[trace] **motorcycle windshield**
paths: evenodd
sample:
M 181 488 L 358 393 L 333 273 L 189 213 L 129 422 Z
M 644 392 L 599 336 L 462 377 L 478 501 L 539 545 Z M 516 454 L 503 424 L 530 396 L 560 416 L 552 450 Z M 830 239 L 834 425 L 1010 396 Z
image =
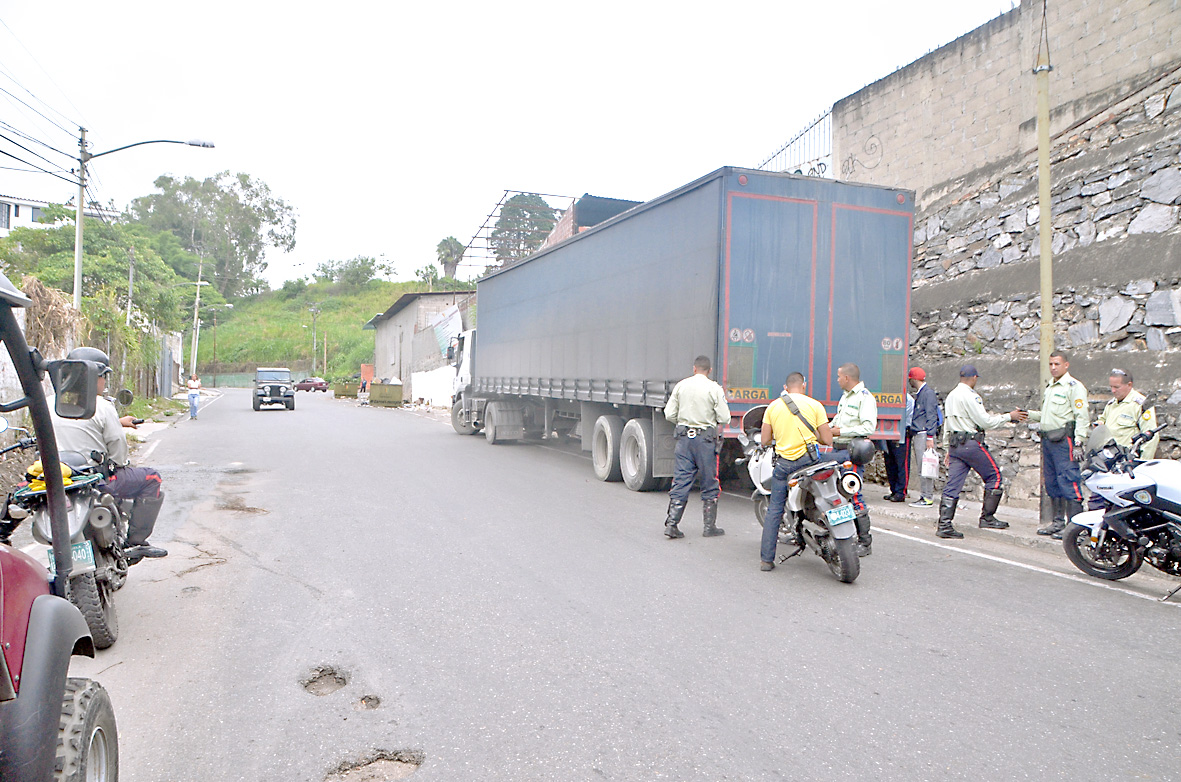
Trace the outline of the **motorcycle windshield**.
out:
M 1097 452 L 1105 446 L 1113 439 L 1113 435 L 1104 423 L 1094 429 L 1090 435 L 1087 442 L 1087 452 Z

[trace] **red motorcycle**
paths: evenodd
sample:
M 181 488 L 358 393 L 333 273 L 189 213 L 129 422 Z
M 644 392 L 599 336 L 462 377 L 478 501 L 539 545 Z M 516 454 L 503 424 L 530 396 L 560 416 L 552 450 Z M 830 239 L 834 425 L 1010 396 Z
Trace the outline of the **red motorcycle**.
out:
M 55 388 L 57 414 L 67 418 L 88 418 L 94 414 L 99 366 L 87 361 L 45 361 L 36 350 L 30 350 L 13 311 L 32 303 L 0 273 L 0 336 L 15 368 L 24 396 L 11 402 L 0 401 L 0 413 L 27 408 L 42 457 L 48 509 L 52 531 L 55 574 L 51 581 L 46 568 L 9 544 L 8 537 L 20 521 L 9 518 L 8 503 L 0 511 L 0 549 L 0 780 L 7 782 L 35 782 L 97 780 L 118 780 L 118 745 L 115 715 L 105 688 L 92 680 L 67 677 L 71 655 L 95 656 L 94 643 L 80 610 L 68 600 L 72 565 L 67 502 L 56 441 L 41 380 L 47 371 Z

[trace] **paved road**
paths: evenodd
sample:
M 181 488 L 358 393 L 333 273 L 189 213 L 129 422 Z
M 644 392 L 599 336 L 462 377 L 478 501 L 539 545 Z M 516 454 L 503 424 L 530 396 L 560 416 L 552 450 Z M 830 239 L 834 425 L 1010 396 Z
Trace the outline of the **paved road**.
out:
M 758 535 L 747 500 L 724 496 L 719 516 L 727 536 L 703 540 L 691 521 L 684 541 L 667 541 L 660 533 L 666 494 L 637 494 L 596 480 L 582 455 L 536 445 L 490 446 L 429 417 L 301 393 L 296 411 L 251 412 L 246 391 L 232 391 L 159 436 L 148 461 L 164 471 L 169 499 L 157 539 L 173 551 L 169 559 L 139 564 L 118 596 L 122 636 L 112 649 L 75 664 L 74 675 L 96 675 L 111 691 L 120 724 L 124 779 L 181 782 L 192 780 L 322 780 L 333 768 L 377 750 L 421 752 L 416 780 L 520 780 L 1175 779 L 1181 755 L 1181 709 L 1175 695 L 1181 610 L 1015 565 L 913 540 L 881 532 L 856 584 L 840 585 L 814 556 L 798 558 L 768 574 L 758 571 Z M 320 666 L 332 666 L 347 683 L 319 696 L 302 686 Z M 1018 552 L 1027 565 L 1055 567 L 1042 552 Z

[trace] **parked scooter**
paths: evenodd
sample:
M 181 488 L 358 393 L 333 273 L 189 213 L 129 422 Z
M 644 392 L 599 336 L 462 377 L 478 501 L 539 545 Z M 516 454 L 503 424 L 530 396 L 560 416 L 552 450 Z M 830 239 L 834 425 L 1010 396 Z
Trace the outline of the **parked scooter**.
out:
M 1090 435 L 1087 445 L 1087 458 L 1083 465 L 1084 481 L 1088 488 L 1107 502 L 1107 509 L 1086 511 L 1074 516 L 1064 531 L 1063 542 L 1065 553 L 1074 565 L 1087 574 L 1109 580 L 1123 579 L 1136 572 L 1144 561 L 1170 575 L 1181 575 L 1181 463 L 1170 460 L 1139 461 L 1139 447 L 1163 429 L 1164 425 L 1136 436 L 1128 449 L 1115 443 L 1107 426 L 1099 426 Z
M 73 569 L 68 530 L 68 509 L 54 433 L 41 381 L 47 369 L 56 389 L 57 412 L 65 418 L 92 417 L 99 367 L 87 361 L 47 362 L 27 345 L 12 308 L 28 306 L 31 302 L 0 273 L 0 333 L 25 397 L 0 404 L 6 413 L 27 407 L 46 465 L 44 473 L 48 522 L 57 542 L 53 548 L 57 576 L 51 579 L 42 565 L 9 545 L 0 545 L 0 779 L 10 782 L 49 782 L 53 780 L 102 780 L 114 782 L 118 779 L 118 739 L 114 712 L 104 687 L 92 680 L 67 677 L 71 654 L 94 656 L 94 645 L 81 612 L 65 599 Z M 6 543 L 16 523 L 7 517 L 7 505 L 0 509 L 0 543 Z
M 860 565 L 856 549 L 856 516 L 852 499 L 861 489 L 861 479 L 851 462 L 838 463 L 834 460 L 823 460 L 795 471 L 788 478 L 788 494 L 784 515 L 780 522 L 780 541 L 795 546 L 795 551 L 779 557 L 781 563 L 809 549 L 821 558 L 840 581 L 851 584 L 859 575 Z M 776 458 L 773 446 L 759 445 L 759 436 L 766 407 L 757 407 L 745 414 L 739 439 L 745 453 L 742 457 L 755 488 L 752 494 L 756 520 L 763 526 L 769 502 L 771 478 Z

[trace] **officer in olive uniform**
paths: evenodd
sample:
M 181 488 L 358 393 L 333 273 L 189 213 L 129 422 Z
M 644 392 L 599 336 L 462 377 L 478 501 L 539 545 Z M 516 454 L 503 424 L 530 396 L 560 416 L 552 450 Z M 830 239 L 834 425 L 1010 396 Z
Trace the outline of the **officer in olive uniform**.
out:
M 1053 504 L 1053 519 L 1050 525 L 1037 530 L 1038 535 L 1048 535 L 1055 539 L 1062 539 L 1067 519 L 1082 511 L 1081 473 L 1075 459 L 1075 449 L 1080 446 L 1088 430 L 1089 419 L 1086 388 L 1069 374 L 1069 357 L 1060 350 L 1050 353 L 1049 368 L 1053 380 L 1045 389 L 1041 411 L 1030 411 L 1029 420 L 1040 424 L 1041 441 L 1045 490 Z
M 1146 396 L 1133 388 L 1133 378 L 1130 373 L 1120 369 L 1112 369 L 1109 378 L 1109 386 L 1113 396 L 1097 419 L 1096 425 L 1105 425 L 1118 445 L 1129 448 L 1135 435 L 1153 430 L 1157 425 L 1155 407 L 1144 408 Z M 1154 458 L 1159 444 L 1160 437 L 1159 433 L 1140 446 L 1139 457 L 1147 461 Z M 1102 509 L 1107 504 L 1099 494 L 1092 494 L 1088 503 L 1088 509 Z
M 721 446 L 721 436 L 717 426 L 729 421 L 730 413 L 722 388 L 710 379 L 711 363 L 708 357 L 701 355 L 694 360 L 694 375 L 681 381 L 675 386 L 665 407 L 665 418 L 675 425 L 675 467 L 664 534 L 672 540 L 685 536 L 677 527 L 684 512 L 690 490 L 695 480 L 700 476 L 704 526 L 703 537 L 724 535 L 724 530 L 716 526 L 717 506 L 720 487 L 717 475 L 717 456 Z
M 851 461 L 850 448 L 855 440 L 870 437 L 877 429 L 877 410 L 876 399 L 860 380 L 860 370 L 856 364 L 848 363 L 839 367 L 837 373 L 838 383 L 844 392 L 838 403 L 837 410 L 830 427 L 834 442 L 832 457 L 839 461 Z M 857 516 L 855 520 L 858 536 L 858 556 L 866 556 L 872 553 L 869 514 L 861 493 L 857 493 L 852 499 Z M 855 467 L 858 473 L 863 476 L 863 466 L 859 464 Z
M 975 366 L 965 364 L 960 371 L 960 383 L 949 393 L 945 402 L 946 411 L 944 444 L 947 449 L 948 479 L 941 498 L 936 536 L 942 538 L 963 538 L 963 534 L 952 526 L 960 493 L 969 470 L 974 470 L 984 482 L 983 506 L 979 522 L 979 528 L 1002 529 L 1009 527 L 1007 522 L 996 519 L 995 514 L 1003 493 L 1001 472 L 990 453 L 984 440 L 984 432 L 1011 422 L 1026 421 L 1027 413 L 1021 410 L 1015 410 L 1007 414 L 991 415 L 986 412 L 981 398 L 975 389 L 979 376 Z

